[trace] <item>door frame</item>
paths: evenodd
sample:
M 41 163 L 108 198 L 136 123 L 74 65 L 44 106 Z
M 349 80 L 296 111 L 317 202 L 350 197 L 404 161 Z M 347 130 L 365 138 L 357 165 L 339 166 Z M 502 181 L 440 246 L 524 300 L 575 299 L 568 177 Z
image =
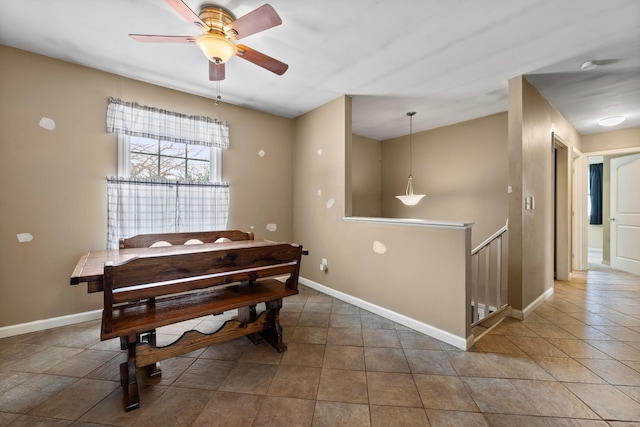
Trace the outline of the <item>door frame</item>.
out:
M 588 171 L 588 156 L 578 150 L 574 146 L 573 151 L 571 181 L 572 179 L 572 211 L 571 215 L 572 239 L 572 271 L 588 270 L 588 237 L 587 204 L 588 188 L 587 181 L 582 178 L 585 173 L 585 167 Z
M 566 281 L 571 279 L 572 223 L 570 217 L 572 204 L 571 199 L 572 194 L 571 187 L 571 167 L 573 155 L 567 142 L 556 133 L 552 131 L 552 157 L 553 161 L 552 194 L 553 252 L 554 260 L 555 280 Z

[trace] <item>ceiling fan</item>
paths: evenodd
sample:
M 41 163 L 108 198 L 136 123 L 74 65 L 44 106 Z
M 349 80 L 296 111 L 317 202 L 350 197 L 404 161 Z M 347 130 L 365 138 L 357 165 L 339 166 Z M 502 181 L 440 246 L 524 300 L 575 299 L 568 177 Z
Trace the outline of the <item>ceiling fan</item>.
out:
M 166 0 L 168 4 L 187 20 L 205 32 L 197 36 L 172 36 L 160 35 L 128 34 L 135 40 L 141 42 L 172 43 L 195 43 L 202 51 L 209 61 L 209 80 L 214 81 L 225 80 L 225 64 L 231 57 L 235 55 L 281 76 L 288 69 L 288 65 L 242 44 L 235 44 L 231 39 L 238 40 L 281 24 L 282 20 L 273 8 L 268 3 L 237 19 L 227 10 L 219 6 L 207 5 L 202 7 L 199 14 L 194 13 L 182 0 Z

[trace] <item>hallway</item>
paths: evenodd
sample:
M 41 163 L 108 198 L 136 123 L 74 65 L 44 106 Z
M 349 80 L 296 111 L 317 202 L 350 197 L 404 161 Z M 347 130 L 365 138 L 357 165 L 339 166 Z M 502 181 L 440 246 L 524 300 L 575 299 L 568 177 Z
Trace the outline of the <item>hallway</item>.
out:
M 149 380 L 140 371 L 141 409 L 123 413 L 117 369 L 122 357 L 117 340 L 99 342 L 99 321 L 95 321 L 0 340 L 0 426 L 126 426 L 191 425 L 214 426 L 393 426 L 640 426 L 640 278 L 629 274 L 592 271 L 575 273 L 571 282 L 556 282 L 555 294 L 524 321 L 506 319 L 478 342 L 471 351 L 465 352 L 301 285 L 301 294 L 287 299 L 281 317 L 288 351 L 280 355 L 265 344 L 255 346 L 244 338 L 164 361 L 162 378 Z M 221 319 L 205 318 L 187 322 L 180 327 L 212 331 Z M 163 328 L 160 338 L 166 342 L 178 336 L 179 327 Z

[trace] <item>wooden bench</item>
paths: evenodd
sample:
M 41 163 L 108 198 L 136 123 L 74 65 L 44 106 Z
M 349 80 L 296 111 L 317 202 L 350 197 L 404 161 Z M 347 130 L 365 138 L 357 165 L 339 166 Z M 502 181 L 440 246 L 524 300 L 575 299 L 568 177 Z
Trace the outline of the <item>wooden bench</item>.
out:
M 254 234 L 251 232 L 245 232 L 238 230 L 217 230 L 215 231 L 208 231 L 169 233 L 142 234 L 127 238 L 121 238 L 119 241 L 119 249 L 155 247 L 181 245 L 199 244 L 232 241 L 254 240 Z M 138 335 L 138 340 L 144 339 L 154 346 L 156 343 L 156 329 Z M 159 375 L 159 368 L 157 365 L 155 369 L 148 368 L 148 372 L 150 376 Z M 121 337 L 121 349 L 126 351 L 127 347 L 126 337 Z
M 105 264 L 103 281 L 104 305 L 101 333 L 102 341 L 124 336 L 128 353 L 127 361 L 119 366 L 124 396 L 124 407 L 127 412 L 140 406 L 135 367 L 147 366 L 147 374 L 159 374 L 155 367 L 156 362 L 214 344 L 246 336 L 260 337 L 280 352 L 286 351 L 286 346 L 282 341 L 282 329 L 279 323 L 279 314 L 283 298 L 297 294 L 302 245 L 254 241 L 246 244 L 220 243 L 221 250 L 134 258 L 116 265 L 110 262 Z M 154 342 L 140 340 L 140 335 L 167 325 L 212 314 L 218 314 L 238 308 L 238 315 L 210 335 L 193 330 L 185 332 L 176 342 L 163 347 L 156 346 Z M 265 303 L 265 311 L 257 315 L 256 304 Z M 286 282 L 274 279 L 285 276 Z
M 238 230 L 220 230 L 216 231 L 196 232 L 144 234 L 138 235 L 132 237 L 119 239 L 119 249 L 130 248 L 136 248 L 157 246 L 164 245 L 180 245 L 196 243 L 214 243 L 220 240 L 230 241 L 254 240 L 254 234 L 251 232 L 245 232 Z

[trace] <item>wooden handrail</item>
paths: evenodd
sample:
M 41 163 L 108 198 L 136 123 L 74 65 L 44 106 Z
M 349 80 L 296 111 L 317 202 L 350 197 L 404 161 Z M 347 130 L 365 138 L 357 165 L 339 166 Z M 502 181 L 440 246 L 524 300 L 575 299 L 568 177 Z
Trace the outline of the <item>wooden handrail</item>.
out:
M 474 249 L 472 250 L 471 255 L 473 256 L 485 247 L 492 243 L 493 241 L 494 240 L 503 234 L 507 231 L 508 231 L 508 218 L 505 225 L 497 231 Z

